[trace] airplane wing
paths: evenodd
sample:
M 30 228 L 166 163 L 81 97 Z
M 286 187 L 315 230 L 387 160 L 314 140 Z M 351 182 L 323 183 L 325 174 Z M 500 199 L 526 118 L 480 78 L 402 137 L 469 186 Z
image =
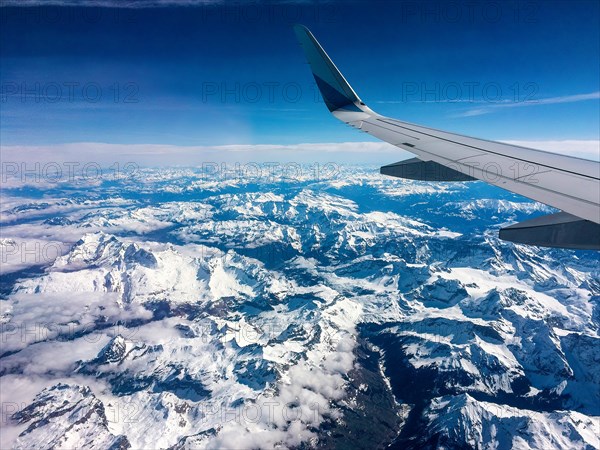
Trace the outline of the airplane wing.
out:
M 294 30 L 303 49 L 326 106 L 336 118 L 357 129 L 412 153 L 417 157 L 381 167 L 381 174 L 410 179 L 429 181 L 462 181 L 481 180 L 556 208 L 561 211 L 500 229 L 500 239 L 533 245 L 579 249 L 600 249 L 600 163 L 584 159 L 455 134 L 382 116 L 367 107 L 352 88 L 309 30 L 301 25 L 295 25 Z

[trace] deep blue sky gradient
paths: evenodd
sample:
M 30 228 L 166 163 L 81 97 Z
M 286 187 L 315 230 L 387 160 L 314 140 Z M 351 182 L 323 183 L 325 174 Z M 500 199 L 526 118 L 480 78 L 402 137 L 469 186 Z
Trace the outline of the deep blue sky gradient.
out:
M 485 138 L 525 140 L 599 139 L 600 106 L 598 99 L 501 107 L 497 105 L 530 102 L 600 92 L 600 2 L 583 0 L 549 1 L 415 2 L 398 1 L 326 3 L 291 2 L 281 5 L 262 3 L 148 8 L 0 7 L 0 62 L 2 90 L 0 128 L 2 145 L 37 145 L 74 142 L 142 143 L 189 145 L 250 144 L 289 144 L 305 142 L 336 142 L 372 140 L 331 118 L 323 103 L 315 99 L 314 82 L 290 25 L 299 22 L 309 27 L 364 101 L 376 111 L 408 121 Z M 92 102 L 99 86 L 103 97 Z M 70 97 L 68 84 L 77 83 Z M 119 86 L 119 97 L 115 100 L 115 86 Z M 82 87 L 88 86 L 87 99 Z M 57 96 L 56 85 L 63 91 Z

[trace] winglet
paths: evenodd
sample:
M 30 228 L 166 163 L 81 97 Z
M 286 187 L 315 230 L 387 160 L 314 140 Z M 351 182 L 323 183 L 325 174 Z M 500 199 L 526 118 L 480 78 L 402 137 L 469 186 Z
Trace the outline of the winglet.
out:
M 294 28 L 297 38 L 302 46 L 311 69 L 317 85 L 328 108 L 331 112 L 342 109 L 349 111 L 361 111 L 358 105 L 364 105 L 358 96 L 326 53 L 308 28 L 302 25 L 296 24 Z

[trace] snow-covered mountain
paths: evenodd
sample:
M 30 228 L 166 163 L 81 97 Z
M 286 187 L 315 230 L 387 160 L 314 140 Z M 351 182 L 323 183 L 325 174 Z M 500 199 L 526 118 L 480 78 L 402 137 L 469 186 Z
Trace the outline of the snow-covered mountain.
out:
M 1 448 L 487 448 L 600 449 L 600 271 L 598 254 L 518 246 L 497 240 L 497 224 L 533 217 L 550 209 L 479 183 L 434 185 L 384 178 L 368 168 L 342 168 L 327 178 L 314 177 L 212 180 L 196 169 L 142 170 L 134 178 L 100 183 L 90 192 L 77 185 L 37 186 L 33 184 L 2 191 L 2 254 L 0 384 L 3 408 Z

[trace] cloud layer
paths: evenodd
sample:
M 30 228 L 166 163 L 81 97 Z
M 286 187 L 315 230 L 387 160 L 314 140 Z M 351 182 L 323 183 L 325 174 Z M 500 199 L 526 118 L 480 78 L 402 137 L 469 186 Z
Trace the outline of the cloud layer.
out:
M 464 112 L 456 114 L 454 117 L 472 117 L 491 113 L 501 109 L 510 108 L 529 106 L 534 106 L 554 104 L 572 103 L 591 100 L 596 100 L 600 99 L 600 91 L 597 92 L 553 97 L 536 100 L 517 102 L 490 104 L 485 106 L 485 107 L 470 109 Z
M 139 167 L 196 166 L 207 164 L 236 163 L 244 164 L 253 163 L 261 164 L 273 162 L 307 164 L 315 163 L 358 164 L 382 165 L 414 156 L 386 142 L 343 142 L 341 143 L 307 143 L 291 145 L 273 145 L 269 144 L 253 145 L 188 146 L 141 144 L 74 143 L 42 146 L 0 146 L 2 173 L 7 173 L 11 170 L 21 170 L 21 164 L 27 164 L 30 170 L 37 163 L 42 165 L 52 163 L 62 164 L 77 162 L 81 164 L 97 164 L 103 167 L 119 164 L 123 165 L 130 162 Z M 510 144 L 594 160 L 600 159 L 600 140 L 505 140 Z

